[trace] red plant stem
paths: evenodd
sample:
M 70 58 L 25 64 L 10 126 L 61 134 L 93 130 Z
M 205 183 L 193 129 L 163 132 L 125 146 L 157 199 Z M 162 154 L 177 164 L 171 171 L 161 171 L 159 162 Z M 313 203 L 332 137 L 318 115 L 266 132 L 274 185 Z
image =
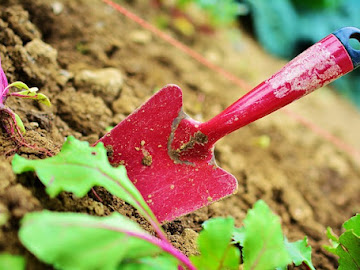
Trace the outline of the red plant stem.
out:
M 166 242 L 170 243 L 165 234 L 161 228 L 160 224 L 155 215 L 151 216 L 138 201 L 130 192 L 127 192 L 127 194 L 132 200 L 136 202 L 137 206 L 137 207 L 134 208 L 140 209 L 142 214 L 154 229 L 159 238 L 165 242 Z M 109 178 L 110 180 L 115 182 L 118 185 L 125 190 L 127 190 L 121 184 L 121 183 L 115 180 L 105 172 L 101 171 L 104 176 Z
M 10 93 L 9 96 L 12 96 L 22 98 L 28 98 L 35 99 L 39 96 L 37 95 L 32 96 L 28 95 L 25 95 L 19 94 L 16 92 L 12 93 Z
M 127 235 L 140 238 L 148 242 L 158 246 L 164 251 L 170 254 L 181 262 L 190 270 L 196 270 L 196 268 L 191 262 L 187 256 L 186 256 L 177 249 L 167 242 L 152 236 L 148 235 L 143 235 L 131 232 L 129 233 L 128 231 Z
M 129 11 L 125 8 L 117 4 L 110 0 L 101 0 L 106 4 L 112 7 L 120 13 L 138 24 L 145 29 L 146 29 L 173 46 L 179 49 L 200 63 L 212 70 L 218 73 L 227 79 L 233 82 L 234 84 L 247 91 L 251 90 L 252 88 L 248 83 L 231 73 L 212 63 L 198 53 L 167 34 L 158 29 L 135 14 Z M 288 109 L 284 110 L 284 108 L 282 111 L 291 118 L 306 127 L 319 136 L 333 144 L 341 150 L 353 157 L 360 163 L 360 152 L 355 149 L 338 138 L 334 136 L 329 132 L 319 127 L 310 121 L 297 114 L 293 112 Z
M 154 218 L 150 216 L 147 212 L 142 206 L 139 202 L 138 207 L 144 212 L 142 213 L 146 216 L 145 217 L 154 229 L 159 238 L 165 242 L 170 243 L 162 229 L 161 230 L 160 224 L 155 216 L 154 217 Z M 131 196 L 133 200 L 137 202 L 137 200 L 131 195 L 133 194 L 129 194 L 129 196 Z
M 91 188 L 91 190 L 94 195 L 99 201 L 100 202 L 102 203 L 103 201 L 101 198 L 96 192 L 94 188 Z
M 25 139 L 22 134 L 21 131 L 16 123 L 15 115 L 12 111 L 12 110 L 8 108 L 0 107 L 0 119 L 2 113 L 7 115 L 7 116 L 11 118 L 11 121 L 7 118 L 1 121 L 6 121 L 5 125 L 3 122 L 3 125 L 6 131 L 13 139 L 19 148 L 19 146 L 22 146 L 27 147 L 33 149 L 35 148 L 45 153 L 48 157 L 54 156 L 52 152 L 44 148 L 40 148 L 35 145 L 34 146 L 27 143 L 26 143 Z M 6 122 L 9 127 L 9 129 L 6 125 Z M 20 138 L 19 140 L 17 137 L 18 135 Z
M 302 264 L 307 270 L 311 270 L 311 269 L 304 261 Z

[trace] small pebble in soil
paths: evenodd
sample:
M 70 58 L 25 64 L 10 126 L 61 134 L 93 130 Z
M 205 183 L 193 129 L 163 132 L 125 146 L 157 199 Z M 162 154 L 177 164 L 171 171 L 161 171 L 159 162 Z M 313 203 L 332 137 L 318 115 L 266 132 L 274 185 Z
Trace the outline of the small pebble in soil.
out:
M 55 15 L 57 15 L 61 14 L 64 8 L 63 4 L 59 2 L 55 1 L 57 2 L 52 3 L 51 6 L 52 10 Z
M 130 40 L 136 43 L 141 44 L 146 44 L 150 42 L 152 38 L 152 36 L 150 32 L 142 30 L 136 30 L 132 32 L 131 32 L 129 36 L 130 36 Z

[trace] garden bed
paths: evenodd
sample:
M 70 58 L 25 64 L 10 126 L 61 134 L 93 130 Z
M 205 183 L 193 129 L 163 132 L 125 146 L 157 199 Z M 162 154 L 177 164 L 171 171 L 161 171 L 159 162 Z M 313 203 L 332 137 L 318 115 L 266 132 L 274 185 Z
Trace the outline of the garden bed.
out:
M 68 135 L 93 143 L 106 133 L 105 129 L 118 123 L 161 87 L 170 83 L 178 84 L 184 91 L 184 110 L 194 118 L 203 121 L 211 118 L 240 97 L 245 92 L 227 80 L 153 35 L 100 1 L 83 1 L 9 0 L 2 4 L 0 12 L 0 53 L 3 68 L 10 82 L 20 80 L 38 88 L 49 97 L 53 104 L 51 109 L 33 102 L 11 99 L 6 103 L 23 119 L 27 132 L 24 139 L 30 144 L 35 144 L 56 153 Z M 216 145 L 215 154 L 219 165 L 236 176 L 239 182 L 239 189 L 237 194 L 190 214 L 163 225 L 171 242 L 185 254 L 190 255 L 195 252 L 195 236 L 201 229 L 201 224 L 213 216 L 234 216 L 236 225 L 240 226 L 247 211 L 259 199 L 265 200 L 274 212 L 281 217 L 284 232 L 290 240 L 298 240 L 307 235 L 313 250 L 313 265 L 319 269 L 336 269 L 337 259 L 321 247 L 328 242 L 325 233 L 327 225 L 332 227 L 336 233 L 340 233 L 342 223 L 358 211 L 360 204 L 360 173 L 357 161 L 351 156 L 284 113 L 279 111 L 228 136 Z M 51 200 L 46 194 L 42 185 L 32 173 L 16 176 L 11 172 L 11 158 L 15 145 L 2 129 L 0 135 L 0 210 L 10 212 L 10 220 L 1 228 L 0 245 L 2 250 L 15 254 L 25 255 L 28 260 L 28 269 L 49 269 L 23 248 L 18 239 L 19 220 L 28 212 L 44 209 L 79 212 L 102 216 L 117 211 L 140 223 L 145 228 L 150 228 L 147 223 L 132 207 L 100 188 L 96 189 L 102 203 L 91 193 L 80 200 L 67 192 Z M 285 63 L 269 56 L 260 49 L 252 39 L 239 30 L 238 34 L 220 31 L 212 36 L 201 34 L 188 38 L 177 37 L 215 63 L 228 69 L 254 86 L 280 68 Z M 328 89 L 324 89 L 291 106 L 292 111 L 307 117 L 326 128 L 354 147 L 359 146 L 356 138 L 360 131 L 358 112 Z M 127 7 L 153 22 L 159 10 L 152 9 L 148 1 L 128 1 Z M 32 159 L 45 158 L 45 153 L 22 146 L 16 153 Z M 271 139 L 268 147 L 260 147 L 257 142 L 263 135 Z M 168 30 L 170 34 L 179 35 Z

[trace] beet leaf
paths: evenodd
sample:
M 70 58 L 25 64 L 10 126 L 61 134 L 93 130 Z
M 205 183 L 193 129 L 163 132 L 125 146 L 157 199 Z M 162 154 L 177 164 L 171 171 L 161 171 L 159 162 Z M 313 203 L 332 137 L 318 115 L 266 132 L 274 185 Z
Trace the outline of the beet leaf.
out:
M 153 225 L 160 238 L 165 239 L 158 222 L 154 214 L 144 200 L 141 194 L 127 177 L 125 166 L 120 166 L 116 168 L 112 167 L 108 161 L 106 149 L 101 142 L 94 147 L 90 147 L 88 142 L 82 142 L 70 136 L 63 145 L 60 153 L 53 157 L 41 160 L 28 160 L 17 155 L 14 156 L 12 163 L 13 171 L 18 174 L 28 171 L 35 171 L 41 182 L 45 185 L 47 193 L 52 197 L 56 196 L 63 191 L 72 192 L 78 197 L 83 197 L 95 186 L 101 186 L 105 188 L 112 194 L 122 199 L 137 208 L 140 213 L 146 217 L 149 222 Z
M 338 270 L 359 270 L 360 268 L 360 237 L 354 233 L 355 232 L 351 230 L 343 233 L 339 238 L 339 244 L 336 250 L 336 255 L 340 256 L 339 257 L 339 261 L 338 259 L 339 265 Z
M 360 236 L 360 214 L 358 214 L 351 218 L 343 224 L 343 227 L 347 230 L 352 230 L 356 235 Z
M 239 269 L 240 259 L 240 253 L 239 249 L 231 244 L 231 239 L 234 228 L 234 220 L 231 218 L 213 218 L 203 223 L 203 229 L 200 233 L 198 239 L 198 245 L 201 255 L 189 257 L 198 270 L 218 270 L 225 269 L 230 270 L 234 269 L 235 270 Z
M 303 263 L 307 265 L 310 270 L 315 270 L 315 268 L 312 264 L 311 257 L 311 252 L 312 250 L 310 246 L 308 246 L 308 241 L 306 235 L 303 240 L 301 240 L 294 242 L 289 242 L 287 238 L 285 238 L 285 243 L 284 241 L 287 250 L 291 258 L 291 259 L 295 266 L 299 266 Z M 287 269 L 287 266 L 282 269 Z M 280 269 L 282 268 L 278 268 L 276 269 Z
M 22 256 L 7 254 L 9 253 L 4 253 L 0 254 L 0 269 L 22 270 L 26 269 L 25 268 L 25 260 Z
M 331 231 L 328 227 L 327 235 L 333 245 L 330 247 L 325 245 L 325 249 L 340 257 L 338 258 L 339 265 L 338 270 L 360 270 L 360 214 L 358 214 L 353 217 L 344 223 L 343 226 L 346 230 L 341 236 L 337 238 Z
M 277 267 L 285 267 L 292 262 L 284 243 L 284 238 L 282 233 L 280 221 L 279 217 L 272 213 L 270 209 L 263 200 L 259 200 L 254 205 L 253 209 L 249 210 L 245 219 L 244 220 L 245 235 L 242 252 L 244 264 L 244 270 L 249 270 L 274 269 Z
M 135 222 L 117 213 L 113 213 L 111 216 L 103 217 L 97 217 L 79 213 L 60 213 L 47 211 L 28 213 L 21 221 L 21 227 L 19 231 L 19 237 L 24 246 L 42 261 L 52 265 L 57 269 L 76 269 L 80 270 L 105 269 L 109 270 L 116 269 L 139 269 L 137 267 L 139 262 L 144 262 L 151 266 L 153 260 L 158 269 L 178 269 L 179 262 L 168 253 L 178 252 L 175 248 L 161 240 L 148 234 Z

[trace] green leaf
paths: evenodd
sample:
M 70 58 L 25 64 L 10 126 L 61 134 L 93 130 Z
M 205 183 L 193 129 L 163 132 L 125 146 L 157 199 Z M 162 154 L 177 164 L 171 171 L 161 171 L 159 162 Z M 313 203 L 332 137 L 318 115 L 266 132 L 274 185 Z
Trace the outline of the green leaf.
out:
M 305 235 L 305 239 L 290 243 L 286 237 L 284 242 L 287 250 L 295 266 L 298 266 L 304 263 L 312 270 L 316 270 L 312 264 L 311 259 L 311 248 L 308 244 L 307 238 Z
M 23 89 L 30 90 L 30 88 L 24 83 L 20 81 L 15 81 L 17 82 L 14 82 L 8 85 L 7 88 L 16 87 L 14 88 Z
M 38 102 L 50 107 L 51 105 L 51 103 L 49 99 L 46 95 L 40 93 L 36 93 L 38 89 L 36 88 L 31 88 L 31 89 L 13 93 L 10 95 L 23 98 L 37 100 Z
M 343 224 L 343 227 L 347 230 L 353 230 L 354 234 L 357 234 L 355 235 L 360 236 L 360 214 L 356 214 L 355 216 L 351 218 Z
M 292 56 L 293 51 L 298 33 L 297 34 L 298 26 L 298 15 L 295 9 L 288 0 L 257 1 L 251 0 L 244 0 L 251 8 L 253 24 L 256 36 L 258 40 L 267 51 L 282 57 L 288 57 Z
M 254 204 L 253 209 L 249 210 L 244 221 L 245 233 L 245 238 L 242 253 L 243 251 L 244 270 L 250 269 L 254 270 L 273 269 L 277 267 L 284 267 L 291 263 L 291 259 L 286 249 L 280 223 L 279 217 L 272 213 L 271 211 L 264 201 L 260 200 Z
M 338 238 L 333 234 L 330 228 L 327 228 L 327 235 L 331 242 L 333 246 L 323 246 L 326 250 L 338 256 L 339 256 L 339 270 L 360 270 L 360 215 L 358 214 L 351 218 L 342 225 L 347 230 Z
M 156 256 L 164 253 L 158 246 L 145 239 L 152 238 L 158 239 L 151 236 L 141 229 L 138 224 L 124 217 L 117 213 L 107 217 L 98 217 L 77 213 L 59 213 L 47 211 L 28 213 L 21 221 L 21 227 L 19 231 L 19 237 L 24 246 L 28 249 L 38 258 L 44 262 L 52 265 L 57 269 L 70 269 L 83 270 L 102 269 L 107 270 L 120 269 L 121 263 L 126 263 L 127 260 L 131 261 L 145 257 Z M 171 268 L 167 269 L 177 269 L 177 262 L 172 260 Z
M 12 255 L 7 253 L 4 253 L 0 254 L 0 269 L 19 270 L 24 270 L 25 268 L 25 260 L 22 256 Z
M 125 270 L 167 270 L 173 268 L 177 264 L 177 260 L 173 257 L 169 255 L 165 254 L 161 254 L 160 256 L 154 257 L 149 257 L 141 258 L 133 260 L 128 260 L 124 263 L 119 266 L 118 269 Z
M 101 142 L 94 147 L 90 147 L 88 142 L 82 142 L 70 136 L 64 144 L 59 154 L 53 157 L 41 160 L 28 160 L 17 155 L 14 156 L 12 163 L 13 171 L 18 174 L 29 171 L 35 171 L 39 178 L 46 188 L 46 191 L 52 198 L 63 191 L 71 192 L 80 197 L 85 196 L 93 186 L 101 186 L 107 189 L 111 193 L 127 202 L 135 207 L 147 218 L 157 221 L 154 215 L 140 193 L 128 178 L 124 165 L 117 168 L 112 167 L 108 161 L 106 150 Z
M 336 250 L 336 253 L 339 257 L 339 266 L 338 270 L 359 270 L 360 268 L 360 238 L 351 230 L 347 231 L 340 236 L 339 239 L 340 242 Z
M 231 218 L 214 218 L 207 221 L 203 225 L 203 230 L 199 233 L 198 242 L 199 250 L 201 254 L 198 256 L 191 256 L 190 259 L 199 270 L 210 270 L 231 269 L 238 270 L 240 261 L 240 250 L 231 244 L 231 239 L 234 228 L 234 220 Z
M 334 234 L 331 228 L 329 227 L 327 227 L 327 229 L 326 234 L 329 239 L 333 241 L 338 243 L 339 241 L 338 236 Z
M 245 228 L 243 227 L 239 227 L 241 228 L 234 228 L 233 237 L 232 235 L 233 242 L 231 243 L 235 243 L 241 245 L 239 246 L 243 246 L 245 238 Z
M 15 123 L 18 127 L 21 133 L 24 134 L 26 133 L 26 131 L 23 123 L 21 119 L 18 114 L 17 114 L 13 112 L 15 119 L 16 123 Z
M 335 235 L 330 227 L 327 227 L 327 229 L 326 234 L 329 240 L 330 240 L 331 246 L 324 245 L 323 248 L 329 252 L 336 255 L 336 249 L 339 244 L 339 240 L 337 236 Z

